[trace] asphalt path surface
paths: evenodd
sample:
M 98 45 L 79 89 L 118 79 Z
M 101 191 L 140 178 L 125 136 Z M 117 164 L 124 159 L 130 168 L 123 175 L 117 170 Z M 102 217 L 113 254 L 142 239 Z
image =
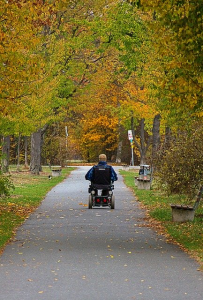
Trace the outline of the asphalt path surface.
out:
M 163 236 L 159 235 L 146 224 L 145 213 L 140 207 L 133 194 L 124 184 L 121 175 L 115 185 L 114 195 L 116 199 L 114 211 L 109 208 L 98 208 L 88 209 L 88 182 L 84 180 L 84 176 L 89 168 L 85 167 L 79 167 L 63 182 L 50 191 L 40 206 L 18 230 L 14 240 L 6 248 L 0 260 L 0 300 L 119 300 L 128 300 L 132 299 L 143 300 L 203 300 L 203 278 L 202 273 L 198 271 L 199 265 L 175 245 L 168 243 Z

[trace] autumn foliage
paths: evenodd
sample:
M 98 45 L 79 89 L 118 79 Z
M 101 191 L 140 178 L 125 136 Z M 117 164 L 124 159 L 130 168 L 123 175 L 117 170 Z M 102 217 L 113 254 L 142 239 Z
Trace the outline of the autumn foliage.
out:
M 202 136 L 203 132 L 202 125 L 197 123 L 194 128 L 190 131 L 189 135 L 185 132 L 180 133 L 176 138 L 171 141 L 171 145 L 167 149 L 160 151 L 157 155 L 157 160 L 156 164 L 157 168 L 156 177 L 159 183 L 159 187 L 164 190 L 169 194 L 183 194 L 187 195 L 189 199 L 193 199 L 196 194 L 199 186 L 203 184 L 203 179 L 202 181 L 203 173 L 203 151 Z
M 72 148 L 77 149 L 77 156 L 90 160 L 95 159 L 101 151 L 107 153 L 109 159 L 117 154 L 118 144 L 122 144 L 123 138 L 121 131 L 127 136 L 127 130 L 132 129 L 134 133 L 135 152 L 139 160 L 143 155 L 149 157 L 151 153 L 152 140 L 160 140 L 153 137 L 153 123 L 156 116 L 160 116 L 160 127 L 157 131 L 157 135 L 161 134 L 163 142 L 165 126 L 176 132 L 185 128 L 189 129 L 197 119 L 202 119 L 202 16 L 202 8 L 201 1 L 142 0 L 138 1 L 115 1 L 111 0 L 85 1 L 58 0 L 54 1 L 20 1 L 10 0 L 0 2 L 0 70 L 1 74 L 0 89 L 0 126 L 2 135 L 27 136 L 43 128 L 50 128 L 47 132 L 44 152 L 54 157 L 62 157 L 61 150 L 56 154 L 54 148 L 66 147 L 64 135 L 64 125 L 69 127 L 69 153 L 73 153 Z M 47 136 L 57 125 L 59 129 L 54 142 Z

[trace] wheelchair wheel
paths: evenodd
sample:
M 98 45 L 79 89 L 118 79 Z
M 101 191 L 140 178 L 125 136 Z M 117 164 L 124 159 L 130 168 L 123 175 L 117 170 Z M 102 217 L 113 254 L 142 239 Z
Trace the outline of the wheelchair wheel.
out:
M 111 209 L 114 209 L 115 207 L 115 197 L 116 196 L 112 195 L 111 202 Z
M 89 199 L 88 206 L 89 209 L 92 209 L 93 202 L 92 195 L 89 195 Z

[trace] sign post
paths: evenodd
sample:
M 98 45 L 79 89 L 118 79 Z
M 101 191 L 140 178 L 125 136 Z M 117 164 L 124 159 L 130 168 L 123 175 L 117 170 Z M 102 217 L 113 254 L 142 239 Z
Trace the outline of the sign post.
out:
M 67 164 L 68 150 L 68 128 L 66 125 L 65 127 L 66 141 L 66 164 Z
M 134 146 L 133 141 L 133 137 L 132 130 L 128 130 L 128 139 L 130 140 L 131 148 L 131 165 L 134 166 L 134 149 L 133 151 Z

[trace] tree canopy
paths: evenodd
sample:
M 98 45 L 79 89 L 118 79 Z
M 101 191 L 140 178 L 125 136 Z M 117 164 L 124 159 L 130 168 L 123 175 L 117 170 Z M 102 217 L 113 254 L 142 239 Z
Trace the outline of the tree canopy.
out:
M 202 58 L 202 5 L 200 0 L 193 1 L 183 0 L 154 0 L 125 1 L 101 0 L 97 1 L 55 0 L 26 1 L 9 0 L 0 2 L 0 70 L 1 74 L 0 87 L 0 126 L 2 135 L 29 135 L 48 124 L 58 123 L 65 124 L 70 128 L 72 142 L 83 157 L 93 159 L 101 151 L 107 151 L 109 156 L 116 154 L 122 128 L 126 133 L 131 128 L 133 120 L 134 139 L 138 146 L 142 139 L 136 133 L 141 123 L 145 125 L 145 137 L 152 137 L 154 119 L 158 114 L 161 118 L 160 134 L 164 135 L 165 125 L 175 130 L 188 127 L 195 121 L 202 118 L 202 85 L 203 81 Z

